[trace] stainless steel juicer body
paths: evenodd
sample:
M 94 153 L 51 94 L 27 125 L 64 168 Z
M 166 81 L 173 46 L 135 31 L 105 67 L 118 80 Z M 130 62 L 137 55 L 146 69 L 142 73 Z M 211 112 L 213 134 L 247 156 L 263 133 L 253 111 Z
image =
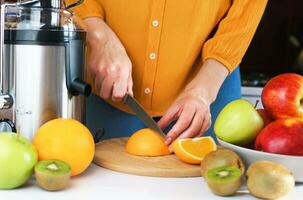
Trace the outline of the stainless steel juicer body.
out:
M 11 20 L 10 12 L 7 6 L 2 5 L 1 12 L 6 10 L 7 16 L 1 16 L 7 21 L 12 20 L 13 22 L 8 23 L 1 28 L 3 41 L 2 58 L 0 109 L 9 109 L 10 119 L 24 136 L 31 140 L 38 129 L 43 123 L 55 118 L 72 118 L 85 123 L 85 96 L 89 95 L 91 90 L 90 86 L 84 82 L 85 44 L 85 32 L 79 29 L 75 29 L 74 25 L 69 22 L 62 21 L 72 19 L 65 16 L 61 16 L 61 10 L 57 10 L 54 14 L 53 10 L 58 8 L 46 8 L 39 6 L 24 7 L 19 5 L 15 8 L 21 17 L 18 21 L 19 28 L 8 26 L 15 26 L 15 19 Z M 55 16 L 57 23 L 52 20 Z M 33 17 L 39 20 L 34 22 Z M 31 28 L 27 28 L 29 22 Z M 58 22 L 58 16 L 60 16 L 60 20 Z M 68 15 L 71 13 L 64 13 Z

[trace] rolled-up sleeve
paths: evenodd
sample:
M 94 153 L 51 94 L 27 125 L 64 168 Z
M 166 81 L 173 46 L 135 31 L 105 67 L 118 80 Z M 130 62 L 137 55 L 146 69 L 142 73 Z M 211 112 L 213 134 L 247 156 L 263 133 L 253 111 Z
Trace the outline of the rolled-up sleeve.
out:
M 202 51 L 202 55 L 203 63 L 207 58 L 212 58 L 217 60 L 227 67 L 230 72 L 234 70 L 236 66 L 240 63 L 251 41 L 266 7 L 267 0 L 234 0 L 226 16 L 222 19 L 214 36 L 207 41 L 203 47 Z
M 81 5 L 77 6 L 74 8 L 72 8 L 72 11 L 76 13 L 82 19 L 90 17 L 98 17 L 103 19 L 105 18 L 104 11 L 102 6 L 98 0 L 84 0 L 84 1 Z M 67 4 L 70 4 L 76 2 L 76 0 L 65 0 L 66 5 Z

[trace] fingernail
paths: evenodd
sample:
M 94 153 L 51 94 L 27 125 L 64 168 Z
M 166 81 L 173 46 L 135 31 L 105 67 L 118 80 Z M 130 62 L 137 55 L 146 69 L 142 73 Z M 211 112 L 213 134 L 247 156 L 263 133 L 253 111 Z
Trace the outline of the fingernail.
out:
M 167 137 L 165 141 L 165 144 L 168 145 L 170 144 L 172 140 L 171 137 Z
M 169 149 L 170 152 L 174 152 L 173 151 L 171 144 L 168 149 Z

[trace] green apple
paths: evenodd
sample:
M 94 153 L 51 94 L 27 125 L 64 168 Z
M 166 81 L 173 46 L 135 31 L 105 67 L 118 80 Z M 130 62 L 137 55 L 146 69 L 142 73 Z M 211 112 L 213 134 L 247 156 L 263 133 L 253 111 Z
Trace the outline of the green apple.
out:
M 215 122 L 214 127 L 214 131 L 217 137 L 223 141 L 237 145 L 241 145 L 250 144 L 255 139 L 257 135 L 262 129 L 264 125 L 263 119 L 258 112 L 250 102 L 246 100 L 242 99 L 237 99 L 227 104 L 222 110 L 219 114 Z
M 33 170 L 38 158 L 36 149 L 30 141 L 23 137 L 14 133 L 0 133 L 0 189 L 12 189 L 18 187 L 22 185 L 32 176 Z

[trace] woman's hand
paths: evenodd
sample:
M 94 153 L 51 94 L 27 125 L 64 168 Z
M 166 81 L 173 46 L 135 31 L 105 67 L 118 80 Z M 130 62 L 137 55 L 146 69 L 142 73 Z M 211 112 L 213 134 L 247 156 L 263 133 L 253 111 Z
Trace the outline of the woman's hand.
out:
M 132 65 L 130 60 L 123 46 L 120 41 L 114 33 L 106 24 L 102 19 L 96 18 L 89 18 L 85 20 L 87 34 L 87 40 L 90 47 L 90 56 L 88 62 L 88 69 L 92 76 L 94 83 L 96 89 L 99 96 L 105 99 L 111 98 L 113 101 L 117 101 L 122 100 L 126 93 L 133 95 L 132 86 L 133 88 L 132 73 Z
M 218 92 L 223 82 L 228 74 L 228 70 L 224 65 L 217 61 L 213 59 L 207 59 L 194 79 L 189 83 L 185 89 L 179 96 L 160 120 L 158 123 L 159 127 L 163 129 L 167 127 L 172 122 L 176 121 L 175 125 L 172 128 L 168 133 L 166 137 L 165 143 L 168 145 L 172 143 L 175 139 L 180 138 L 186 138 L 200 136 L 206 131 L 208 130 L 211 125 L 210 105 L 216 98 Z
M 184 91 L 170 107 L 166 113 L 161 119 L 158 123 L 159 127 L 163 129 L 169 125 L 172 122 L 176 121 L 176 122 L 172 129 L 168 133 L 166 137 L 166 144 L 169 144 L 177 138 L 189 138 L 193 137 L 200 136 L 207 130 L 208 130 L 211 125 L 211 121 L 210 106 L 211 102 L 207 94 L 195 89 L 189 89 Z

